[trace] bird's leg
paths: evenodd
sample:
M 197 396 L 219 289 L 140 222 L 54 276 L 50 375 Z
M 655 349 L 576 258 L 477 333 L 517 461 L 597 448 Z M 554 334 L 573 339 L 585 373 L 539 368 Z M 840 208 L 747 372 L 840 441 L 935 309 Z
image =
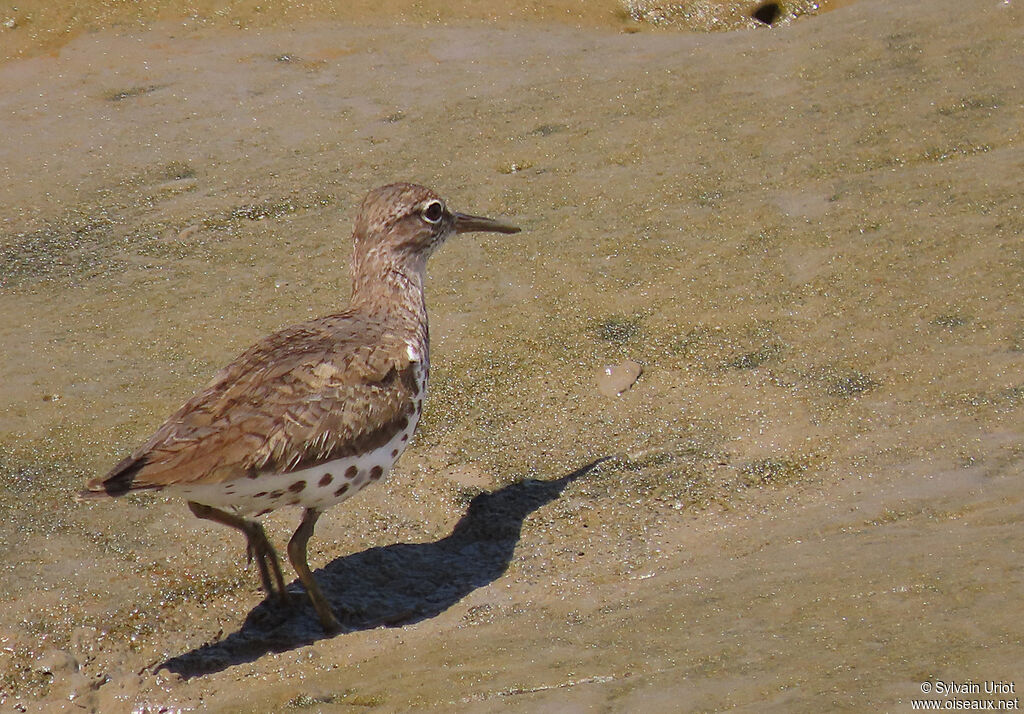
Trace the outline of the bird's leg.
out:
M 333 633 L 340 630 L 340 626 L 330 606 L 310 571 L 307 560 L 307 543 L 314 530 L 315 524 L 320 515 L 320 511 L 311 508 L 307 508 L 299 525 L 288 544 L 288 554 L 291 562 L 306 590 L 320 620 L 323 628 L 328 633 Z
M 263 588 L 269 597 L 276 597 L 283 602 L 288 602 L 288 597 L 277 553 L 269 541 L 261 524 L 241 517 L 197 502 L 188 501 L 189 508 L 197 517 L 226 525 L 243 532 L 247 539 L 247 550 L 250 560 L 255 555 Z
M 288 603 L 288 597 L 279 563 L 279 559 L 275 550 L 266 537 L 261 525 L 254 522 L 256 536 L 250 539 L 247 546 L 247 557 L 250 562 L 255 558 L 263 587 L 269 597 L 276 597 L 283 605 Z M 272 571 L 274 579 L 272 582 L 270 575 Z

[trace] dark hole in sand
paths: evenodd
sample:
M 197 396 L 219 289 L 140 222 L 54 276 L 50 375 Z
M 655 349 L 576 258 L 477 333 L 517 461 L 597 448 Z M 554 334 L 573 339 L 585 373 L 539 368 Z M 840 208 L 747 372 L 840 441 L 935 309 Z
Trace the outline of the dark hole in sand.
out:
M 782 13 L 782 8 L 780 4 L 776 2 L 765 2 L 758 6 L 751 14 L 752 18 L 766 25 L 772 25 L 778 20 Z

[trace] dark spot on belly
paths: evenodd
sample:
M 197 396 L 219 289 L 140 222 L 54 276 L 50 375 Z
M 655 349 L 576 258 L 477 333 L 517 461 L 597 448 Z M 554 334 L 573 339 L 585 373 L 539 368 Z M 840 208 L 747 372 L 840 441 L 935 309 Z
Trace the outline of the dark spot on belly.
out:
M 281 498 L 284 494 L 284 490 L 275 490 L 268 494 L 270 498 L 276 500 Z
M 339 497 L 343 495 L 349 488 L 349 483 L 343 483 L 334 493 L 335 497 Z
M 345 478 L 349 480 L 353 480 L 358 473 L 358 469 L 354 464 L 346 470 L 345 474 Z
M 393 449 L 391 452 L 391 456 L 392 458 L 396 458 L 398 455 L 398 449 Z
M 379 465 L 372 467 L 370 474 L 370 480 L 379 480 L 383 473 L 383 468 Z
M 330 484 L 333 480 L 333 476 L 329 473 L 325 473 L 321 478 L 318 483 L 319 487 L 324 487 Z
M 288 486 L 288 490 L 294 493 L 297 493 L 303 490 L 306 486 L 306 480 L 300 480 Z
M 262 491 L 255 494 L 254 493 L 254 498 L 262 498 L 268 495 L 266 491 Z

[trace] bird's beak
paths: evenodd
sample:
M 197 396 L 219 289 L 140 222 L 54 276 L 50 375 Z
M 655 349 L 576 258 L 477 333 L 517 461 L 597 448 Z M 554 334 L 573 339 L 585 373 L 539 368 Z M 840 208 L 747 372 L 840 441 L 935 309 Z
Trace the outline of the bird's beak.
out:
M 455 233 L 479 232 L 495 232 L 509 234 L 521 232 L 518 227 L 489 218 L 464 214 L 460 213 L 454 213 L 454 227 Z

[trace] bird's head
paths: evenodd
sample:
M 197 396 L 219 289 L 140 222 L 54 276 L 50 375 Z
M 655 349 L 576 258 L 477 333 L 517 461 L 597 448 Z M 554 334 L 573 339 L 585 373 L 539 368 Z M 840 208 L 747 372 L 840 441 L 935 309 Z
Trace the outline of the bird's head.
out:
M 493 219 L 453 212 L 437 194 L 422 186 L 406 183 L 396 183 L 371 190 L 362 203 L 354 231 L 356 264 L 364 262 L 370 257 L 375 264 L 382 258 L 388 263 L 422 269 L 427 257 L 452 234 L 474 232 L 517 233 L 519 228 Z

